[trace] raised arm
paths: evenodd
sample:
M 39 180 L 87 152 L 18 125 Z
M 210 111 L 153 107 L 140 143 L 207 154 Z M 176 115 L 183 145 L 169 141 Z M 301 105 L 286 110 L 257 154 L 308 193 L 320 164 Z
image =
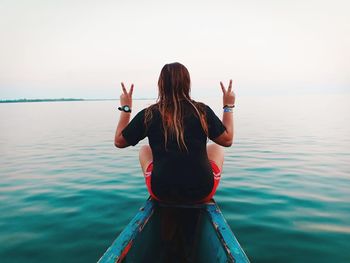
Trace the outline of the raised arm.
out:
M 230 80 L 229 85 L 227 90 L 221 81 L 220 83 L 223 94 L 223 102 L 224 110 L 222 118 L 222 121 L 226 129 L 221 135 L 214 139 L 214 142 L 220 145 L 227 147 L 231 146 L 233 142 L 234 129 L 233 108 L 235 104 L 235 95 L 232 89 L 232 80 Z
M 119 121 L 116 130 L 115 134 L 114 145 L 118 148 L 124 148 L 128 146 L 130 146 L 129 145 L 125 139 L 122 134 L 123 129 L 129 124 L 131 113 L 129 112 L 121 111 Z M 122 89 L 122 93 L 120 96 L 120 103 L 122 107 L 126 105 L 130 107 L 130 110 L 132 107 L 132 96 L 134 85 L 132 84 L 128 93 L 123 82 L 121 83 Z

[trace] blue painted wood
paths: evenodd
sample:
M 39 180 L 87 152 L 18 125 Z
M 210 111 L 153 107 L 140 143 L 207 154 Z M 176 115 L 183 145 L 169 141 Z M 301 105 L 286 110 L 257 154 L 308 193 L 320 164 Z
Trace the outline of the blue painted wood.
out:
M 148 199 L 145 204 L 121 233 L 100 259 L 98 262 L 101 263 L 110 263 L 119 262 L 123 259 L 121 257 L 123 252 L 127 247 L 128 245 L 131 246 L 133 241 L 139 232 L 141 232 L 143 228 L 151 216 L 154 210 L 154 202 L 150 199 Z
M 207 210 L 212 220 L 212 224 L 220 238 L 223 246 L 228 254 L 231 255 L 234 260 L 233 262 L 240 263 L 245 263 L 249 262 L 249 260 L 233 233 L 222 214 L 217 204 L 215 203 L 207 205 Z
M 216 230 L 213 226 L 211 218 L 205 209 L 201 215 L 198 221 L 197 242 L 195 249 L 196 254 L 194 262 L 207 263 L 218 262 L 222 263 L 231 262 L 235 262 L 231 254 L 227 252 L 225 247 L 222 242 L 221 237 L 217 234 Z
M 217 204 L 213 200 L 205 204 L 190 205 L 178 204 L 173 205 L 159 203 L 149 198 L 144 205 L 118 237 L 108 249 L 99 261 L 100 263 L 111 262 L 141 262 L 145 252 L 154 256 L 159 255 L 162 245 L 162 241 L 159 234 L 160 219 L 159 208 L 165 208 L 186 209 L 180 211 L 196 211 L 200 212 L 199 220 L 197 224 L 197 229 L 194 235 L 196 240 L 193 251 L 195 262 L 207 262 L 209 263 L 216 262 L 220 263 L 227 262 L 248 263 L 249 261 L 222 214 Z M 163 262 L 160 260 L 153 262 Z M 185 222 L 187 224 L 185 215 Z

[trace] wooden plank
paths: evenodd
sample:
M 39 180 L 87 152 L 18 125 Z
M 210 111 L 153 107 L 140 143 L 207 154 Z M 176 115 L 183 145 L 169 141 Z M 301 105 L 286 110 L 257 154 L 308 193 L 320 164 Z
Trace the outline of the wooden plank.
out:
M 227 253 L 232 260 L 232 262 L 241 263 L 248 263 L 250 262 L 248 258 L 234 235 L 231 229 L 227 223 L 220 210 L 216 203 L 207 205 L 207 210 L 211 218 L 212 223 Z
M 202 212 L 198 222 L 198 226 L 196 235 L 197 239 L 196 245 L 194 251 L 194 262 L 209 263 L 225 262 L 225 263 L 234 261 L 232 255 L 228 254 L 224 246 L 220 237 L 217 233 L 215 228 L 213 226 L 211 218 L 208 212 L 204 209 Z
M 170 205 L 156 202 L 149 198 L 145 204 L 121 233 L 118 237 L 108 249 L 98 262 L 102 263 L 109 262 L 121 262 L 125 257 L 134 244 L 136 246 L 135 240 L 155 212 L 158 206 L 163 207 L 185 208 L 193 209 L 193 208 L 202 210 L 206 215 L 208 222 L 205 229 L 201 229 L 206 236 L 200 235 L 202 238 L 206 239 L 202 248 L 209 245 L 205 243 L 211 240 L 211 242 L 217 242 L 210 245 L 214 256 L 211 257 L 207 254 L 206 260 L 210 258 L 215 261 L 220 262 L 226 262 L 249 263 L 249 260 L 238 242 L 214 200 L 204 204 L 191 205 L 175 204 Z M 205 248 L 204 251 L 196 251 L 199 253 L 209 252 Z M 215 239 L 209 238 L 214 236 L 212 235 L 215 235 Z M 222 245 L 222 249 L 218 247 Z
M 131 247 L 135 238 L 139 232 L 141 232 L 150 217 L 151 217 L 154 210 L 154 202 L 149 198 L 143 208 L 142 206 L 139 211 L 131 221 L 107 250 L 98 262 L 103 263 L 121 262 L 126 255 L 128 251 Z

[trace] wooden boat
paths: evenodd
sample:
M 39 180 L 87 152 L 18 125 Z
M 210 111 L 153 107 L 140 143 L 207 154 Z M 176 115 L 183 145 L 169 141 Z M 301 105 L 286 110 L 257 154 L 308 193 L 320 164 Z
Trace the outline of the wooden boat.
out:
M 250 262 L 235 237 L 214 200 L 204 204 L 190 205 L 175 205 L 163 204 L 149 198 L 144 205 L 103 255 L 98 262 L 100 263 L 113 262 L 148 262 L 152 263 L 161 262 L 197 262 L 195 263 L 236 262 Z

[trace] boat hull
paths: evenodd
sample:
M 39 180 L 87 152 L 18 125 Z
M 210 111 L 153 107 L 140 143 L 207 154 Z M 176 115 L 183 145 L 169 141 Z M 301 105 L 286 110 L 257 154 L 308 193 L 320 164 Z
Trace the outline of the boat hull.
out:
M 100 263 L 113 262 L 195 262 L 205 263 L 222 262 L 233 262 L 244 263 L 249 261 L 230 228 L 214 200 L 204 204 L 190 205 L 173 205 L 159 203 L 149 198 L 144 205 L 118 237 L 99 260 Z

